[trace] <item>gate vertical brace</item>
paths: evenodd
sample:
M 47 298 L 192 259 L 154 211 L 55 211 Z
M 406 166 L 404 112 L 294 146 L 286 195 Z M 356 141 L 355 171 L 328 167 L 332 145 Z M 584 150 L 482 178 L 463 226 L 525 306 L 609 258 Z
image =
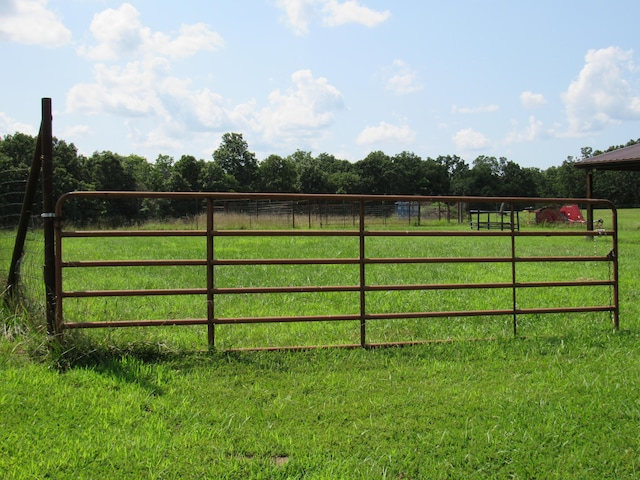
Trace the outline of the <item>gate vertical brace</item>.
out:
M 514 205 L 512 201 L 510 206 L 511 248 L 511 259 L 512 281 L 512 295 L 513 317 L 513 333 L 515 337 L 517 334 L 517 292 L 516 261 L 515 235 L 514 212 Z
M 365 289 L 366 285 L 365 268 L 365 215 L 364 200 L 360 200 L 359 205 L 359 254 L 360 262 L 359 266 L 360 272 L 360 343 L 362 347 L 366 347 L 366 300 Z
M 62 209 L 61 207 L 58 211 L 58 206 L 56 206 L 56 216 L 54 224 L 55 236 L 55 270 L 56 304 L 56 314 L 55 318 L 56 322 L 56 332 L 58 335 L 62 335 L 64 327 L 63 304 L 63 290 L 62 261 L 62 235 L 63 221 L 61 213 Z
M 207 281 L 207 316 L 208 338 L 208 344 L 212 349 L 215 345 L 215 326 L 214 289 L 215 284 L 214 271 L 214 203 L 212 198 L 207 198 Z
M 295 218 L 295 208 L 296 210 L 297 202 L 293 200 L 291 201 L 292 221 L 292 229 L 295 229 L 296 225 Z
M 613 292 L 614 314 L 613 322 L 615 331 L 618 331 L 619 327 L 619 272 L 618 265 L 619 261 L 618 246 L 618 232 L 617 211 L 614 207 L 612 220 L 613 224 L 613 239 L 612 252 L 610 253 L 613 270 L 613 279 L 614 283 Z
M 52 107 L 50 98 L 42 98 L 42 114 L 41 135 L 42 171 L 43 211 L 44 247 L 44 276 L 46 296 L 46 313 L 48 334 L 53 335 L 58 333 L 56 326 L 56 302 L 55 267 L 55 233 L 54 229 L 55 217 L 54 191 L 53 186 L 53 149 L 52 126 Z

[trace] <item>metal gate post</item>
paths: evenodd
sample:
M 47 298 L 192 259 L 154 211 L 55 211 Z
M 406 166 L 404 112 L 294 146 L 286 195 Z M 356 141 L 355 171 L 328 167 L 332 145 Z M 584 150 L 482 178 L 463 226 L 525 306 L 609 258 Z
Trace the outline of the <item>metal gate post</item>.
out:
M 365 271 L 365 215 L 364 200 L 361 199 L 359 203 L 359 252 L 360 284 L 360 343 L 362 347 L 366 346 L 366 301 L 365 288 L 366 284 Z
M 612 249 L 609 255 L 610 255 L 612 264 L 613 285 L 613 316 L 614 330 L 618 332 L 619 326 L 619 268 L 618 237 L 618 233 L 617 210 L 614 210 L 612 230 Z M 591 202 L 589 206 L 593 209 Z
M 207 201 L 207 317 L 208 343 L 210 347 L 215 347 L 215 319 L 214 296 L 213 290 L 215 285 L 214 272 L 214 200 L 208 196 Z
M 512 296 L 513 318 L 513 333 L 515 337 L 517 334 L 517 288 L 516 265 L 515 229 L 514 219 L 515 221 L 514 212 L 514 204 L 513 201 L 510 205 L 510 211 L 511 255 L 512 284 Z

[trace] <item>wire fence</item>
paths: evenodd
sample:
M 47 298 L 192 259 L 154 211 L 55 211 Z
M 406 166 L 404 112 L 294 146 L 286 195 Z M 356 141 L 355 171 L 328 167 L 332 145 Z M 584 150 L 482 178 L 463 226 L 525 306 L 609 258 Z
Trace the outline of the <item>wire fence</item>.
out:
M 270 228 L 350 228 L 358 225 L 359 211 L 352 201 L 334 200 L 318 200 L 310 201 L 300 200 L 236 199 L 215 201 L 215 212 L 225 225 L 235 228 L 253 228 L 260 225 Z M 195 200 L 152 198 L 108 201 L 85 199 L 65 205 L 64 215 L 65 221 L 78 227 L 127 227 L 149 225 L 191 225 L 196 226 L 206 223 L 206 202 L 200 199 Z M 365 212 L 370 224 L 419 226 L 429 222 L 462 223 L 467 221 L 468 206 L 462 203 L 415 201 L 381 201 L 368 204 Z
M 25 241 L 18 264 L 17 276 L 11 301 L 2 302 L 2 321 L 0 335 L 11 336 L 23 332 L 26 327 L 24 313 L 29 312 L 27 316 L 37 327 L 44 323 L 45 291 L 43 280 L 43 261 L 44 243 L 42 231 L 41 202 L 35 202 Z M 13 254 L 17 230 L 29 172 L 26 167 L 0 171 L 0 178 L 3 179 L 0 192 L 0 277 L 3 299 L 7 285 L 9 268 Z

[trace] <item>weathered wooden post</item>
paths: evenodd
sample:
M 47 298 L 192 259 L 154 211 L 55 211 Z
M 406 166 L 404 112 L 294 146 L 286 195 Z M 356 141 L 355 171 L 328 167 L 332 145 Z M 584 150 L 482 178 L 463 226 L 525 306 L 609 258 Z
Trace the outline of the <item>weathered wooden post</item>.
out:
M 56 305 L 55 256 L 54 226 L 55 222 L 55 204 L 53 182 L 53 147 L 52 124 L 52 107 L 50 98 L 42 98 L 42 113 L 41 134 L 40 138 L 42 158 L 42 176 L 43 210 L 42 214 L 44 234 L 44 276 L 46 296 L 46 313 L 48 334 L 54 335 L 59 333 L 56 320 Z

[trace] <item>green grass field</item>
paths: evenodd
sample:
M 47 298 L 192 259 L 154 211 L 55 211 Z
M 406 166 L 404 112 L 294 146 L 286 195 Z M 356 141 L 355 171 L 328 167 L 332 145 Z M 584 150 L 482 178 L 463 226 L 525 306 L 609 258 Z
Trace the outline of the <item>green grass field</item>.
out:
M 620 214 L 620 330 L 614 333 L 608 314 L 530 316 L 519 319 L 519 336 L 514 339 L 509 318 L 466 318 L 431 321 L 372 322 L 371 341 L 395 341 L 430 338 L 451 341 L 400 348 L 243 352 L 221 352 L 228 347 L 357 342 L 358 326 L 350 322 L 217 327 L 216 351 L 207 351 L 204 327 L 99 330 L 66 332 L 62 345 L 48 344 L 37 327 L 43 319 L 3 310 L 4 335 L 0 340 L 0 478 L 421 478 L 640 478 L 640 357 L 637 353 L 639 332 L 640 210 L 622 210 Z M 108 276 L 86 272 L 65 276 L 66 288 L 166 287 L 176 280 L 186 286 L 200 286 L 203 272 L 195 266 L 167 275 L 149 272 L 116 271 Z M 186 296 L 177 303 L 160 297 L 150 306 L 86 302 L 69 305 L 69 313 L 79 320 L 101 316 L 202 316 L 200 301 Z M 224 315 L 243 315 L 248 304 L 265 314 L 308 314 L 357 310 L 348 294 L 320 300 L 291 296 L 277 301 L 221 302 Z M 372 281 L 381 282 L 424 280 L 425 275 L 456 281 L 480 274 L 463 267 L 441 271 L 404 266 L 372 272 Z M 352 282 L 355 273 L 348 267 L 275 274 L 276 281 L 331 284 Z M 429 245 L 397 241 L 370 247 L 386 254 L 414 255 L 411 249 L 427 248 L 455 256 L 457 248 L 478 248 L 462 241 L 453 246 L 427 240 Z M 580 237 L 545 246 L 538 243 L 523 246 L 532 250 L 608 252 L 606 242 L 589 242 Z M 273 281 L 272 266 L 220 275 L 225 286 Z M 225 249 L 230 259 L 248 249 L 262 256 L 282 257 L 283 245 L 268 242 L 236 244 Z M 132 246 L 121 240 L 92 250 L 78 242 L 77 254 L 119 258 L 132 253 Z M 424 294 L 408 299 L 395 292 L 372 300 L 380 311 L 424 305 Z M 523 298 L 534 305 L 573 302 L 577 293 L 570 291 L 550 292 L 545 289 Z M 479 295 L 462 298 L 442 296 L 429 300 L 440 306 L 466 302 L 473 308 L 497 305 L 502 299 Z M 304 246 L 310 255 L 353 256 L 352 244 L 328 247 L 310 242 Z M 572 279 L 608 275 L 589 266 L 576 265 L 552 274 Z M 182 258 L 199 257 L 202 239 L 180 244 Z M 580 302 L 607 302 L 606 291 L 581 294 Z M 551 275 L 547 268 L 532 266 L 521 275 L 533 279 Z M 145 241 L 138 245 L 152 252 L 171 251 Z M 491 278 L 499 273 L 485 268 L 481 274 Z M 69 244 L 69 260 L 76 254 Z

